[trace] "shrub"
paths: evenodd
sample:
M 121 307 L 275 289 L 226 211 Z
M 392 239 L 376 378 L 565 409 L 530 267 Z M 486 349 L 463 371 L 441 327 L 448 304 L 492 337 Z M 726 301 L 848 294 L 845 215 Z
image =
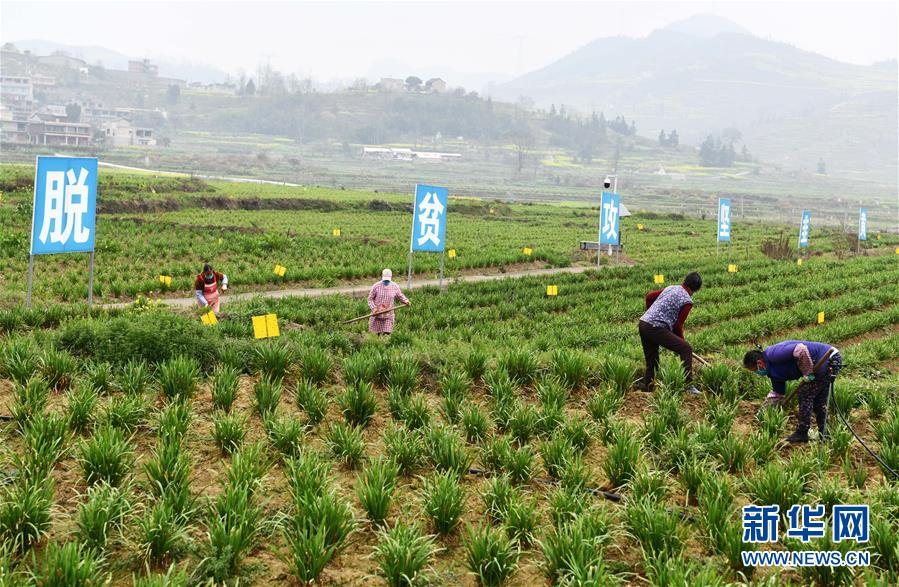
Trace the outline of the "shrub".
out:
M 588 380 L 590 373 L 589 361 L 586 355 L 581 352 L 564 349 L 558 349 L 553 352 L 551 360 L 551 371 L 567 389 L 574 391 L 580 389 Z
M 397 464 L 401 473 L 405 475 L 412 473 L 422 462 L 424 455 L 424 446 L 420 434 L 409 430 L 406 426 L 391 425 L 382 432 L 383 443 L 388 457 Z
M 639 441 L 630 426 L 621 423 L 612 434 L 612 442 L 609 446 L 606 459 L 603 463 L 602 467 L 612 487 L 619 487 L 628 482 L 633 475 L 640 456 L 640 448 Z
M 364 454 L 364 441 L 362 429 L 357 427 L 351 427 L 345 424 L 339 423 L 332 425 L 328 431 L 326 441 L 332 454 L 352 467 L 361 460 Z
M 254 385 L 254 392 L 256 403 L 256 412 L 264 419 L 268 417 L 274 413 L 280 401 L 282 393 L 281 379 L 271 379 L 265 376 Z
M 407 524 L 399 520 L 393 527 L 379 532 L 378 542 L 374 548 L 374 557 L 378 562 L 381 575 L 390 587 L 403 587 L 419 584 L 419 575 L 437 550 L 433 538 L 423 535 L 415 524 Z
M 516 542 L 500 529 L 481 524 L 476 528 L 469 527 L 464 542 L 466 554 L 466 564 L 470 572 L 476 576 L 479 584 L 485 587 L 496 587 L 504 584 L 514 573 L 518 566 L 518 558 L 520 554 Z
M 455 474 L 446 471 L 444 472 L 436 472 L 429 478 L 425 479 L 423 487 L 423 509 L 425 513 L 432 521 L 439 535 L 446 535 L 452 533 L 459 523 L 464 509 L 465 491 Z
M 329 403 L 329 399 L 326 393 L 315 383 L 312 380 L 304 379 L 297 382 L 295 392 L 297 404 L 305 413 L 309 424 L 314 425 L 319 425 L 326 415 Z
M 51 388 L 57 391 L 63 391 L 69 388 L 76 373 L 78 368 L 77 364 L 74 358 L 68 353 L 51 348 L 48 348 L 41 356 L 39 362 L 41 372 L 47 381 Z
M 293 354 L 291 348 L 287 345 L 278 341 L 268 341 L 256 346 L 255 366 L 263 377 L 271 381 L 281 381 L 286 376 L 293 358 Z
M 466 438 L 469 443 L 475 443 L 479 442 L 486 437 L 489 424 L 487 417 L 481 409 L 475 403 L 469 403 L 461 409 L 461 422 Z
M 154 313 L 152 320 L 136 320 L 130 315 L 124 314 L 107 318 L 93 318 L 67 321 L 59 330 L 59 347 L 76 355 L 107 361 L 113 364 L 121 365 L 133 360 L 138 361 L 142 360 L 154 365 L 179 356 L 189 357 L 199 363 L 204 370 L 212 367 L 216 359 L 216 349 L 220 347 L 220 334 L 213 329 L 207 328 L 195 319 L 167 312 Z
M 304 351 L 301 358 L 301 370 L 303 379 L 307 380 L 317 386 L 328 382 L 331 378 L 331 372 L 333 368 L 333 363 L 329 354 L 326 350 L 319 348 L 313 347 Z
M 232 366 L 222 365 L 216 369 L 213 376 L 212 393 L 212 402 L 214 407 L 225 412 L 229 412 L 237 396 L 239 385 L 239 371 Z
M 178 400 L 191 399 L 196 391 L 197 380 L 199 376 L 199 367 L 196 361 L 186 356 L 178 356 L 167 360 L 160 365 L 158 378 L 164 397 L 169 400 Z
M 245 434 L 245 421 L 235 414 L 230 414 L 218 413 L 213 416 L 213 437 L 223 453 L 232 453 L 240 447 L 243 441 Z
M 302 451 L 303 443 L 305 436 L 305 427 L 298 419 L 284 415 L 273 415 L 266 419 L 264 423 L 268 434 L 269 440 L 273 447 L 284 457 L 295 457 Z
M 121 531 L 124 526 L 125 518 L 131 510 L 133 506 L 129 498 L 130 488 L 116 488 L 102 482 L 88 488 L 86 500 L 79 504 L 76 520 L 79 541 L 87 547 L 100 551 L 105 549 L 113 532 Z
M 426 434 L 426 445 L 429 458 L 438 471 L 448 471 L 458 476 L 466 474 L 471 463 L 471 457 L 463 439 L 447 428 L 441 427 L 431 427 Z
M 116 388 L 129 395 L 139 395 L 144 393 L 147 384 L 150 378 L 149 369 L 145 361 L 132 359 L 124 363 L 116 380 Z
M 0 538 L 18 553 L 23 553 L 43 537 L 50 527 L 51 521 L 51 509 L 53 505 L 53 481 L 49 478 L 45 477 L 38 479 L 24 479 L 5 491 L 0 507 Z
M 102 556 L 89 547 L 73 542 L 68 542 L 61 545 L 55 542 L 50 542 L 42 554 L 40 565 L 35 565 L 35 569 L 32 574 L 33 583 L 40 587 L 89 587 L 105 584 L 111 581 L 111 574 L 105 570 L 105 562 Z
M 499 360 L 499 366 L 507 372 L 512 380 L 522 385 L 530 384 L 536 377 L 539 366 L 536 358 L 532 352 L 528 349 L 514 349 L 502 355 Z
M 355 426 L 360 426 L 364 428 L 374 416 L 377 410 L 377 402 L 371 383 L 358 382 L 349 386 L 343 394 L 339 397 L 338 402 L 345 419 L 348 424 Z
M 138 549 L 142 558 L 155 563 L 160 563 L 168 558 L 177 556 L 185 549 L 189 536 L 182 513 L 178 511 L 166 500 L 157 502 L 148 508 L 138 519 L 136 525 L 136 540 Z
M 624 394 L 631 386 L 635 375 L 635 371 L 632 365 L 625 359 L 610 356 L 605 359 L 602 364 L 601 371 L 603 381 L 620 394 Z
M 134 456 L 129 444 L 120 430 L 107 425 L 98 429 L 91 438 L 81 441 L 79 461 L 86 481 L 90 485 L 100 482 L 105 482 L 112 486 L 118 486 L 130 471 L 134 460 Z
M 42 417 L 49 401 L 50 391 L 48 384 L 42 377 L 35 376 L 30 378 L 24 383 L 16 383 L 14 389 L 14 401 L 10 409 L 11 415 L 20 429 L 26 428 L 36 419 Z
M 357 483 L 356 493 L 371 522 L 378 526 L 383 523 L 388 514 L 399 468 L 392 460 L 381 457 L 371 461 L 364 470 Z

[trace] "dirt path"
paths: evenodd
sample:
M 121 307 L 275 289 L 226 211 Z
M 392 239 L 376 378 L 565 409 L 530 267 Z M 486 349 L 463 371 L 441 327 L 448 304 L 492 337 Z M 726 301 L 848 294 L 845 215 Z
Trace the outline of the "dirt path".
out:
M 317 297 L 333 295 L 349 295 L 353 297 L 364 297 L 368 295 L 370 284 L 364 284 L 322 288 L 297 288 L 263 291 L 255 291 L 235 294 L 225 293 L 222 298 L 223 303 L 233 302 L 251 299 L 255 297 L 279 298 L 292 297 Z M 542 269 L 484 275 L 465 275 L 444 280 L 445 285 L 449 286 L 460 283 L 471 283 L 538 276 L 545 276 L 559 274 L 578 274 L 591 270 L 596 270 L 595 266 L 575 266 L 571 267 Z M 187 298 L 160 298 L 161 303 L 174 307 L 189 307 L 197 303 L 193 296 Z M 404 289 L 417 289 L 425 287 L 436 287 L 440 285 L 440 279 L 413 280 L 411 288 L 406 288 L 402 278 L 399 282 Z M 119 308 L 128 306 L 130 303 L 121 303 L 101 304 L 102 308 Z

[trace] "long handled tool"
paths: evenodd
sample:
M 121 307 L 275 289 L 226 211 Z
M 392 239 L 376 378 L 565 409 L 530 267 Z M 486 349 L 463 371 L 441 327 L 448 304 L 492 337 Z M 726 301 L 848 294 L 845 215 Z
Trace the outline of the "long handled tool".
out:
M 408 307 L 408 304 L 402 304 L 402 305 L 382 310 L 376 311 L 366 315 L 358 317 L 345 321 L 341 322 L 341 324 L 348 324 L 359 321 L 390 312 L 396 310 Z
M 711 366 L 711 363 L 705 359 L 695 353 L 692 353 L 693 358 L 704 366 L 707 367 Z

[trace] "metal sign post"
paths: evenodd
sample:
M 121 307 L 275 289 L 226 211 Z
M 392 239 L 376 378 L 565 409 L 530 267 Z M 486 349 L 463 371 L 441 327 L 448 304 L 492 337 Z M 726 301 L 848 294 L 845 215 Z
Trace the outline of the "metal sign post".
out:
M 441 290 L 443 290 L 444 284 L 444 272 L 445 256 L 445 252 L 442 251 L 440 261 L 440 269 L 439 286 Z
M 72 157 L 38 156 L 36 160 L 28 279 L 26 305 L 31 308 L 32 299 L 34 260 L 34 255 L 79 252 L 90 252 L 88 304 L 92 304 L 94 264 L 98 162 L 96 158 Z

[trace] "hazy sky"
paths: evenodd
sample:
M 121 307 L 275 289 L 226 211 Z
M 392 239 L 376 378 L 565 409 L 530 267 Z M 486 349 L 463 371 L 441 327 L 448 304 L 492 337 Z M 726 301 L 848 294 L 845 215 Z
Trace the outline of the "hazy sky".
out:
M 242 68 L 253 72 L 260 61 L 268 59 L 275 68 L 321 79 L 349 78 L 390 71 L 389 62 L 398 61 L 413 68 L 444 67 L 464 72 L 487 72 L 514 75 L 546 65 L 594 39 L 609 36 L 643 36 L 660 27 L 695 14 L 716 14 L 730 19 L 754 33 L 851 63 L 868 64 L 897 56 L 897 2 L 883 2 L 533 2 L 364 2 L 307 3 L 303 2 L 18 2 L 2 0 L 0 4 L 0 36 L 4 42 L 26 39 L 44 39 L 75 45 L 100 45 L 133 56 L 167 56 L 213 65 L 232 73 Z

